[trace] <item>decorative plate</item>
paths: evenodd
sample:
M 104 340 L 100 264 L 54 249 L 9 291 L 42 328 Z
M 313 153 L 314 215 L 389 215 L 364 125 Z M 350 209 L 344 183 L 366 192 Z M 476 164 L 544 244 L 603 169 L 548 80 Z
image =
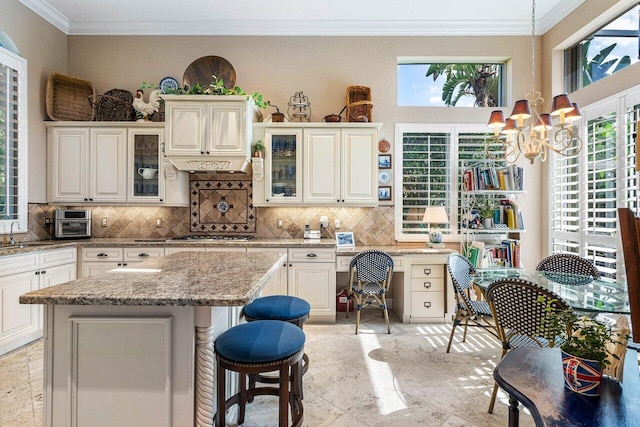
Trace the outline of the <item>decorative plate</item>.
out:
M 378 179 L 380 184 L 387 184 L 391 182 L 391 175 L 390 171 L 386 170 L 383 170 L 378 172 Z
M 167 93 L 168 90 L 176 90 L 180 87 L 179 86 L 178 80 L 172 77 L 165 77 L 160 80 L 158 87 L 162 92 L 163 93 Z
M 378 144 L 378 148 L 381 153 L 385 153 L 389 151 L 390 147 L 390 143 L 387 140 L 383 139 L 381 140 L 380 140 Z

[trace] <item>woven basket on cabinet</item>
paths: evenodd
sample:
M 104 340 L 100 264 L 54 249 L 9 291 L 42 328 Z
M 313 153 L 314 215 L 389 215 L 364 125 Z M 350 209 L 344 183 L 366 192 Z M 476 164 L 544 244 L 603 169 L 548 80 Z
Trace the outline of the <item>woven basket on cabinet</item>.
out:
M 91 121 L 94 117 L 94 110 L 87 97 L 95 95 L 95 93 L 92 82 L 53 72 L 48 79 L 46 89 L 46 110 L 48 115 L 51 120 L 60 121 Z

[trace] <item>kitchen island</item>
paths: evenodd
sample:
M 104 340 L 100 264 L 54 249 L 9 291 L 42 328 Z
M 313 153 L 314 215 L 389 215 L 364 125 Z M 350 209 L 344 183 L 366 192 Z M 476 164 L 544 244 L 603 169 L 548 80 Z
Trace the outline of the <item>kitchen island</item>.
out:
M 219 334 L 239 323 L 242 306 L 253 300 L 286 259 L 285 252 L 227 254 L 216 252 L 183 252 L 146 261 L 133 268 L 116 269 L 105 273 L 28 293 L 19 297 L 22 304 L 45 304 L 45 387 L 44 418 L 46 426 L 112 426 L 116 425 L 157 426 L 211 425 L 215 411 L 213 342 Z

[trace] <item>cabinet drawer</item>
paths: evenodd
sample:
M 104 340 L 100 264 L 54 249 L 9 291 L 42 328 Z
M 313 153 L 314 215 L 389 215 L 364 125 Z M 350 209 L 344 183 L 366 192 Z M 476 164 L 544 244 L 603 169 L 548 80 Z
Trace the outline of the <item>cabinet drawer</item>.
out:
M 348 271 L 351 259 L 357 254 L 355 253 L 351 256 L 337 256 L 337 263 L 336 265 L 337 271 Z M 403 271 L 403 266 L 404 256 L 391 256 L 394 263 L 394 272 Z
M 444 297 L 444 292 L 411 292 L 411 318 L 444 318 L 444 308 L 445 304 Z
M 86 248 L 82 248 L 82 261 L 121 261 L 123 257 L 123 248 L 109 247 L 97 248 L 91 247 Z
M 288 250 L 288 262 L 335 262 L 335 249 L 315 248 L 310 248 L 306 249 L 298 248 L 294 248 Z
M 444 292 L 445 282 L 444 278 L 429 278 L 417 279 L 413 278 L 415 279 L 411 279 L 411 291 L 434 292 Z
M 38 253 L 25 254 L 4 256 L 1 257 L 2 262 L 0 262 L 0 276 L 9 275 L 37 269 L 38 267 Z
M 40 268 L 47 268 L 53 266 L 65 264 L 70 263 L 75 263 L 77 259 L 77 248 L 71 248 L 67 249 L 63 249 L 47 251 L 40 252 Z
M 124 261 L 134 262 L 135 261 L 143 261 L 148 259 L 157 257 L 164 256 L 164 247 L 128 247 L 124 249 Z
M 436 277 L 441 278 L 445 277 L 444 274 L 444 265 L 440 264 L 419 264 L 411 266 L 411 278 L 427 278 Z

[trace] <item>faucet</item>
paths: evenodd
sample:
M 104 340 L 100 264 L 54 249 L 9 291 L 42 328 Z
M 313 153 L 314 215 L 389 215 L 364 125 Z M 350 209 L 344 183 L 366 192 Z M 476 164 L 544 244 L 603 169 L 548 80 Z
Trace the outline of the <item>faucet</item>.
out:
M 19 222 L 17 221 L 13 221 L 10 226 L 10 237 L 9 244 L 11 245 L 15 245 L 15 240 L 13 232 L 13 228 L 14 224 L 17 224 L 18 230 L 20 229 Z

